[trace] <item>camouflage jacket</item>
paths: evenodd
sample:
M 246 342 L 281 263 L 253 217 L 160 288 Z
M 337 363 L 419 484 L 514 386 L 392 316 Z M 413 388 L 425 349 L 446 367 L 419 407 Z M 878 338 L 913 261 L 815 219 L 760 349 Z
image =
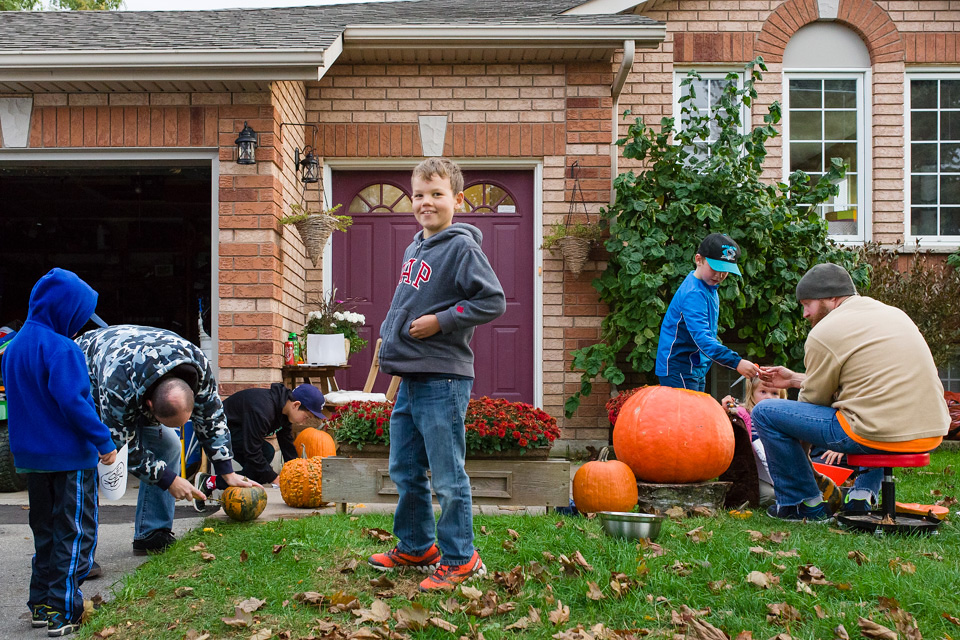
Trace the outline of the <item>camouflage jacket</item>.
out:
M 118 448 L 129 442 L 129 471 L 141 479 L 166 489 L 178 474 L 179 469 L 168 469 L 166 463 L 141 446 L 139 434 L 141 427 L 159 424 L 145 406 L 145 394 L 159 379 L 179 365 L 191 365 L 197 369 L 199 375 L 194 408 L 191 418 L 196 436 L 219 474 L 232 472 L 232 451 L 230 434 L 212 370 L 207 358 L 199 348 L 171 331 L 135 325 L 116 325 L 82 334 L 76 341 L 84 353 L 90 375 L 93 400 L 104 423 L 110 428 L 113 439 Z

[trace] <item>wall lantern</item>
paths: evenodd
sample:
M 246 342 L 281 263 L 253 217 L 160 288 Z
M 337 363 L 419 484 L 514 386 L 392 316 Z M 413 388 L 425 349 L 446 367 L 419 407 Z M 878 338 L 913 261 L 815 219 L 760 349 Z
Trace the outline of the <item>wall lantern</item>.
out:
M 301 160 L 301 152 L 296 148 L 294 156 L 296 169 L 301 175 L 301 181 L 304 185 L 319 182 L 319 159 L 313 152 L 313 146 L 306 146 L 303 150 L 303 157 Z
M 255 154 L 255 150 L 258 145 L 259 135 L 244 121 L 244 127 L 239 134 L 235 142 L 237 146 L 237 164 L 248 165 L 256 164 Z

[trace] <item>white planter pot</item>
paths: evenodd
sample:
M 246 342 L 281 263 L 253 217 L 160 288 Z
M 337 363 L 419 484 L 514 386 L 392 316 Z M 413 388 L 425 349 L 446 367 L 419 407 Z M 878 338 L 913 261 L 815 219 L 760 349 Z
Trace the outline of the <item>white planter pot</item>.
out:
M 344 334 L 307 334 L 307 363 L 319 365 L 340 365 L 346 363 L 346 351 Z

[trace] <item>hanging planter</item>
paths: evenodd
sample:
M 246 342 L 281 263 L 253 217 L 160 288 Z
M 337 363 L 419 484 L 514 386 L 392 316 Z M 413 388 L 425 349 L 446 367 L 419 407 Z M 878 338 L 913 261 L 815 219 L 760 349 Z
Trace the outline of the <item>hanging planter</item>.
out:
M 292 204 L 290 208 L 292 214 L 281 219 L 281 224 L 294 224 L 303 242 L 307 256 L 316 268 L 323 253 L 323 249 L 334 230 L 345 231 L 352 223 L 351 216 L 333 215 L 340 208 L 339 204 L 327 211 L 309 211 L 299 204 Z
M 564 265 L 575 277 L 579 276 L 592 248 L 600 242 L 602 231 L 599 223 L 591 224 L 590 215 L 587 209 L 579 178 L 579 164 L 576 160 L 571 166 L 571 176 L 574 180 L 570 208 L 565 222 L 554 224 L 549 234 L 544 237 L 542 248 L 553 251 L 559 249 L 564 261 Z M 574 223 L 573 218 L 578 208 L 582 208 L 586 221 Z

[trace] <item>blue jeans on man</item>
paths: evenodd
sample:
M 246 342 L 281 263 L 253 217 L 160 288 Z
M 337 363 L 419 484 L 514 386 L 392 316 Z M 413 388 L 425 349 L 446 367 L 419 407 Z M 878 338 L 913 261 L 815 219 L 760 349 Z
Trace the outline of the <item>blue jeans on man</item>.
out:
M 457 566 L 466 564 L 474 554 L 472 500 L 470 482 L 464 468 L 466 447 L 464 419 L 473 383 L 472 379 L 437 375 L 403 377 L 391 416 L 389 472 L 398 489 L 399 498 L 394 516 L 394 533 L 399 540 L 398 548 L 401 552 L 413 555 L 423 555 L 436 541 L 441 551 L 444 565 Z M 440 503 L 441 513 L 439 520 L 435 520 L 431 496 L 431 483 Z M 426 474 L 430 470 L 432 482 Z
M 142 540 L 155 531 L 161 529 L 172 530 L 176 500 L 167 490 L 161 489 L 158 485 L 149 483 L 141 479 L 140 483 L 136 510 L 134 540 Z M 153 453 L 158 460 L 163 460 L 168 466 L 172 465 L 179 473 L 181 450 L 181 443 L 177 430 L 162 426 L 148 426 L 140 428 L 140 440 L 143 448 Z
M 802 443 L 808 443 L 842 453 L 853 454 L 880 454 L 888 452 L 864 446 L 851 439 L 842 428 L 836 416 L 836 408 L 783 399 L 766 399 L 756 405 L 751 415 L 753 427 L 762 441 L 779 506 L 794 506 L 806 501 L 816 501 L 822 497 Z M 853 490 L 869 491 L 874 502 L 879 492 L 883 470 L 876 468 L 857 475 Z

